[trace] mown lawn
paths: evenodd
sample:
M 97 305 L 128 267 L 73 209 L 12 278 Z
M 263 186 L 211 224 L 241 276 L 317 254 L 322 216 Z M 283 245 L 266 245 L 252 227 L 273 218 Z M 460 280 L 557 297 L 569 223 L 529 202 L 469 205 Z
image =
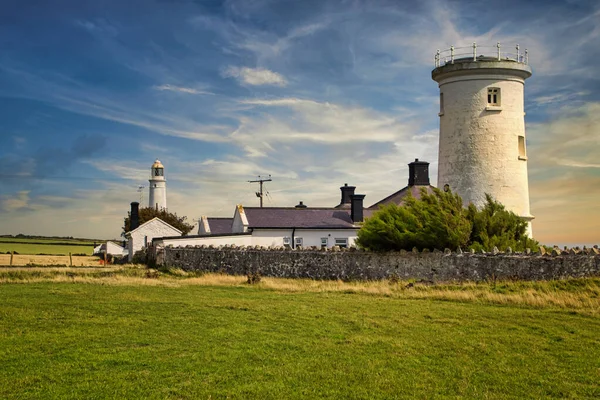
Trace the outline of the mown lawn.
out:
M 600 397 L 600 318 L 594 314 L 546 308 L 439 301 L 429 299 L 411 300 L 371 294 L 330 292 L 286 292 L 251 286 L 178 286 L 114 285 L 48 282 L 20 284 L 0 283 L 0 398 L 351 398 L 448 397 L 495 398 Z

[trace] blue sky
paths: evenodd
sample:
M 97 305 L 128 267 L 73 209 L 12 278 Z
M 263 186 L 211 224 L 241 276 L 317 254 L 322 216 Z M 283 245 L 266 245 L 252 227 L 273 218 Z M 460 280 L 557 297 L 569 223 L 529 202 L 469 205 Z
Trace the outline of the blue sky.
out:
M 272 174 L 266 205 L 294 206 L 300 199 L 310 206 L 334 206 L 339 200 L 339 186 L 346 182 L 357 186 L 370 205 L 407 184 L 407 164 L 415 158 L 430 161 L 433 183 L 437 174 L 438 88 L 431 76 L 436 49 L 472 43 L 528 47 L 534 75 L 526 82 L 526 110 L 531 206 L 536 237 L 544 243 L 600 243 L 600 162 L 597 156 L 600 139 L 600 5 L 595 1 L 422 1 L 212 1 L 4 1 L 0 15 L 0 207 L 0 232 L 116 238 L 131 201 L 139 200 L 138 185 L 147 183 L 151 163 L 159 157 L 166 167 L 169 209 L 194 220 L 202 215 L 231 216 L 236 204 L 256 205 L 255 187 L 246 182 L 260 174 Z

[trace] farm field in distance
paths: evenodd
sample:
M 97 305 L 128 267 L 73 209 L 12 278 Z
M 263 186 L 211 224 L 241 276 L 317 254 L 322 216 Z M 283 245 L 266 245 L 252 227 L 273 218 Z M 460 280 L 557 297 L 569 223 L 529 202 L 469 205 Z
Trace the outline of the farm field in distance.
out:
M 102 240 L 75 239 L 65 238 L 21 237 L 6 237 L 4 236 L 0 238 L 0 253 L 15 252 L 19 254 L 38 255 L 36 254 L 55 255 L 81 254 L 90 255 L 93 253 L 94 243 L 102 243 Z
M 65 268 L 0 268 L 0 394 L 0 398 L 106 398 L 396 398 L 400 397 L 541 398 L 600 397 L 599 375 L 600 371 L 600 278 L 544 282 L 505 282 L 476 284 L 416 285 L 407 289 L 406 282 L 336 282 L 266 278 L 256 285 L 248 285 L 244 276 L 198 275 L 176 270 L 157 271 L 139 267 Z

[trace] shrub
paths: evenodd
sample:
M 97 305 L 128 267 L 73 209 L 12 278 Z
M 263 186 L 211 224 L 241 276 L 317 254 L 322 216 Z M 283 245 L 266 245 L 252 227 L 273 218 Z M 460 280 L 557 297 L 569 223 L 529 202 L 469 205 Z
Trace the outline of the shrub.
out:
M 495 247 L 504 252 L 509 246 L 515 251 L 524 251 L 527 247 L 536 251 L 539 247 L 539 243 L 527 236 L 527 222 L 511 211 L 506 210 L 505 206 L 495 200 L 488 194 L 486 194 L 486 203 L 479 211 L 473 204 L 469 205 L 468 212 L 468 217 L 472 224 L 472 229 L 470 237 L 470 248 L 477 251 L 482 249 L 487 251 L 491 251 Z
M 252 272 L 247 275 L 247 283 L 250 284 L 256 284 L 260 282 L 261 280 L 261 276 L 259 272 L 257 271 L 253 272 Z
M 401 207 L 393 204 L 383 207 L 364 222 L 358 233 L 357 244 L 365 249 L 377 251 L 402 250 L 416 250 L 420 251 L 465 248 L 490 251 L 495 247 L 504 252 L 509 247 L 516 251 L 523 251 L 528 248 L 534 250 L 539 249 L 539 243 L 527 236 L 527 222 L 486 194 L 486 202 L 480 210 L 470 203 L 469 208 L 463 208 L 461 197 L 449 191 L 443 192 L 434 188 L 431 195 L 422 187 L 420 199 L 416 199 L 409 193 Z
M 416 247 L 420 252 L 424 249 L 439 249 L 464 247 L 468 244 L 471 231 L 471 223 L 467 217 L 467 210 L 462 207 L 462 199 L 458 195 L 434 188 L 432 194 L 428 194 L 426 190 L 421 188 L 421 199 L 417 200 L 409 193 L 403 206 L 391 204 L 383 207 L 371 217 L 367 219 L 358 233 L 357 244 L 366 249 L 378 251 L 395 250 L 411 250 Z

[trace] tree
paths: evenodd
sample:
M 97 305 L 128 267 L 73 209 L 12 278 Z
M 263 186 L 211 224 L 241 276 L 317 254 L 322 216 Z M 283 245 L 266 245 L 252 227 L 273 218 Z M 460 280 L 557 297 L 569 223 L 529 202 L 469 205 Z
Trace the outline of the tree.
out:
M 183 216 L 179 217 L 176 213 L 171 213 L 164 209 L 158 209 L 151 207 L 139 208 L 139 223 L 140 225 L 156 217 L 181 231 L 183 235 L 184 235 L 191 231 L 194 226 L 186 222 L 187 217 Z M 131 230 L 130 212 L 128 212 L 128 216 L 124 218 L 124 222 L 122 236 Z
M 533 239 L 527 236 L 527 222 L 511 211 L 506 210 L 504 205 L 494 200 L 491 195 L 486 194 L 486 204 L 479 210 L 471 204 L 468 211 L 468 215 L 473 226 L 470 238 L 470 247 L 476 250 L 482 249 L 490 251 L 495 247 L 504 252 L 508 247 L 516 251 L 524 251 L 526 248 L 535 249 L 539 248 L 539 243 Z
M 415 247 L 420 250 L 426 249 L 437 249 L 465 247 L 469 242 L 471 231 L 471 223 L 468 217 L 467 210 L 463 208 L 461 196 L 434 188 L 431 195 L 422 187 L 420 200 L 415 199 L 412 195 L 408 195 L 403 206 L 399 206 L 392 204 L 383 207 L 370 218 L 366 220 L 358 233 L 357 244 L 366 249 L 378 251 L 395 250 L 409 250 Z

